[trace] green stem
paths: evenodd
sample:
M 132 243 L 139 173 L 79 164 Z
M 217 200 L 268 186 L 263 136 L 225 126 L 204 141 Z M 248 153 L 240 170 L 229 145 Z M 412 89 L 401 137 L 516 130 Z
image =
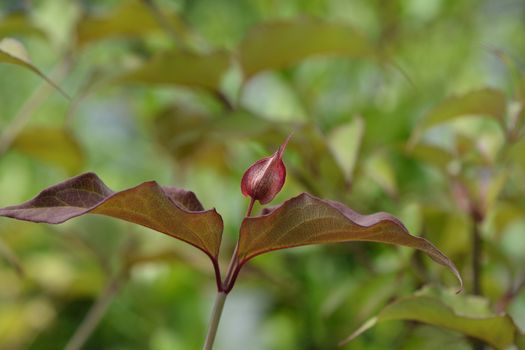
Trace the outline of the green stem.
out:
M 217 293 L 208 330 L 204 346 L 203 345 L 203 350 L 212 350 L 214 342 L 222 313 L 226 298 L 227 293 L 222 291 Z
M 482 244 L 482 239 L 480 231 L 480 225 L 479 220 L 474 219 L 472 224 L 473 224 L 471 237 L 472 239 L 472 279 L 473 281 L 472 294 L 477 295 L 482 295 L 481 276 L 481 266 Z
M 203 350 L 211 350 L 213 346 L 226 298 L 234 283 L 238 266 L 237 254 L 239 246 L 238 241 L 232 255 L 225 279 L 219 291 L 218 292 L 215 300 L 207 334 Z M 245 217 L 249 217 L 251 215 L 255 201 L 253 198 L 251 198 Z
M 119 273 L 113 277 L 107 282 L 106 286 L 88 312 L 86 316 L 65 347 L 66 350 L 78 350 L 83 347 L 90 336 L 99 324 L 110 305 L 113 298 L 117 293 L 126 279 L 126 275 L 123 273 Z
M 223 285 L 223 290 L 227 293 L 232 289 L 236 279 L 239 267 L 238 254 L 239 244 L 238 240 L 228 267 L 225 279 Z M 251 198 L 245 217 L 250 217 L 255 203 L 255 199 Z
M 482 240 L 480 228 L 481 222 L 481 218 L 477 215 L 473 214 L 472 217 L 472 252 L 472 294 L 482 296 L 483 292 L 481 282 L 481 278 L 482 268 L 481 264 L 482 254 Z M 472 344 L 473 350 L 484 350 L 485 346 L 483 342 L 477 339 L 472 339 Z

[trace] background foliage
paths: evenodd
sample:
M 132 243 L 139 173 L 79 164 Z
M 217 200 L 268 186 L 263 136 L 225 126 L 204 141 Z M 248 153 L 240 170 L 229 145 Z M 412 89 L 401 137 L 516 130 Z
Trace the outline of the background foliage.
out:
M 223 259 L 229 258 L 247 202 L 238 189 L 243 172 L 253 161 L 274 151 L 291 130 L 296 130 L 285 155 L 289 176 L 274 204 L 303 191 L 345 203 L 361 212 L 388 211 L 400 217 L 412 233 L 427 237 L 456 262 L 466 281 L 466 295 L 456 296 L 447 289 L 454 286 L 453 276 L 410 250 L 360 243 L 300 248 L 257 257 L 243 273 L 226 305 L 216 349 L 331 349 L 370 318 L 377 325 L 351 342 L 351 349 L 468 349 L 475 345 L 467 336 L 477 337 L 497 348 L 524 345 L 517 329 L 525 329 L 525 201 L 525 139 L 525 82 L 522 70 L 525 47 L 525 2 L 521 0 L 416 0 L 168 1 L 37 0 L 0 3 L 0 97 L 0 206 L 23 202 L 44 187 L 86 170 L 96 171 L 112 189 L 123 189 L 151 179 L 195 191 L 206 208 L 215 207 L 224 217 Z M 0 219 L 0 349 L 63 349 L 96 300 L 111 301 L 85 349 L 197 349 L 202 345 L 215 287 L 206 256 L 169 237 L 95 215 L 55 227 Z M 41 78 L 45 75 L 62 88 L 62 93 Z M 472 260 L 479 261 L 479 284 L 475 276 Z M 440 316 L 429 320 L 427 308 Z

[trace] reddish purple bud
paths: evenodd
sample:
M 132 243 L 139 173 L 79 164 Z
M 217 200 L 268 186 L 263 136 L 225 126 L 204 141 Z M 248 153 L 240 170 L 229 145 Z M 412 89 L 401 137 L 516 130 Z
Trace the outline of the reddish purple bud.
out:
M 282 159 L 283 153 L 291 136 L 290 134 L 285 141 L 273 155 L 259 160 L 249 167 L 246 172 L 245 172 L 241 181 L 241 188 L 243 195 L 252 197 L 253 200 L 258 200 L 262 204 L 269 203 L 277 194 L 282 188 L 284 184 L 286 176 L 286 169 Z

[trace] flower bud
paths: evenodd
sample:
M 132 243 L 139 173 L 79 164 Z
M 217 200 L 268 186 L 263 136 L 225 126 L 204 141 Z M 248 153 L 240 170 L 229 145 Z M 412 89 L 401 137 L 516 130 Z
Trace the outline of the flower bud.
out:
M 269 203 L 277 194 L 282 188 L 284 184 L 286 176 L 286 169 L 282 159 L 283 153 L 291 136 L 291 134 L 272 156 L 261 159 L 250 166 L 244 174 L 241 183 L 241 189 L 244 196 L 249 196 L 254 200 L 258 200 L 262 204 Z

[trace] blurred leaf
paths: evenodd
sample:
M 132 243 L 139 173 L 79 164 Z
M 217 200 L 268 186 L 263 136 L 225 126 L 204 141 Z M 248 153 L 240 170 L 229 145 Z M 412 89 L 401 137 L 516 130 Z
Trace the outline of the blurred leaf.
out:
M 407 332 L 407 336 L 401 336 L 396 344 L 401 344 L 397 347 L 404 350 L 441 350 L 445 349 L 464 350 L 473 350 L 472 343 L 471 341 L 456 332 L 445 329 L 427 325 L 421 324 L 416 327 L 412 324 L 405 324 L 403 330 Z M 360 338 L 351 344 L 355 346 Z M 384 327 L 388 328 L 388 324 Z
M 439 227 L 437 223 L 432 223 L 429 219 L 427 222 L 429 227 L 435 232 L 435 236 L 439 241 L 441 247 L 447 251 L 450 255 L 455 256 L 467 255 L 470 253 L 471 233 L 471 223 L 468 217 L 457 211 L 448 209 L 448 211 L 438 216 L 439 224 L 442 225 L 441 229 L 437 228 Z
M 396 196 L 397 192 L 397 183 L 395 173 L 390 161 L 386 155 L 381 152 L 377 152 L 377 153 L 368 157 L 365 164 L 364 169 L 367 176 L 372 179 L 387 193 L 391 196 Z
M 177 105 L 168 108 L 160 113 L 155 120 L 155 132 L 160 143 L 177 162 L 183 162 L 187 165 L 191 164 L 222 171 L 232 170 L 231 156 L 230 141 L 248 141 L 257 142 L 269 148 L 273 147 L 280 142 L 293 128 L 291 124 L 285 122 L 279 123 L 272 122 L 264 118 L 250 114 L 244 111 L 238 111 L 221 115 L 215 115 L 193 108 Z
M 509 105 L 508 109 L 507 136 L 510 140 L 514 142 L 522 137 L 525 131 L 525 99 L 522 101 L 512 101 Z
M 11 146 L 14 149 L 44 162 L 62 167 L 70 174 L 78 173 L 83 168 L 84 160 L 84 154 L 80 144 L 70 131 L 60 128 L 46 128 L 36 127 L 34 128 L 27 128 L 21 131 L 14 140 Z
M 377 273 L 367 274 L 362 278 L 361 283 L 358 283 L 353 293 L 347 297 L 346 302 L 351 309 L 356 309 L 355 317 L 355 321 L 366 319 L 371 313 L 380 311 L 383 306 L 398 295 L 402 284 L 402 277 L 399 273 L 399 270 L 387 273 Z
M 260 72 L 266 70 L 285 68 L 312 56 L 321 55 L 336 55 L 350 57 L 366 57 L 371 55 L 372 50 L 367 39 L 354 29 L 343 24 L 331 23 L 320 20 L 308 18 L 301 18 L 293 20 L 270 22 L 261 24 L 251 30 L 240 44 L 239 49 L 240 61 L 246 80 Z
M 238 255 L 241 266 L 253 257 L 270 251 L 312 244 L 335 243 L 357 241 L 369 241 L 410 247 L 423 251 L 436 262 L 449 268 L 462 284 L 462 280 L 453 262 L 426 239 L 410 235 L 404 226 L 398 219 L 387 213 L 377 213 L 370 215 L 361 215 L 341 203 L 317 198 L 304 193 L 285 202 L 277 208 L 267 210 L 261 216 L 245 218 L 241 224 Z
M 455 118 L 473 115 L 486 116 L 495 118 L 501 122 L 504 121 L 506 110 L 506 100 L 505 96 L 501 91 L 491 88 L 483 88 L 483 89 L 472 91 L 462 95 L 458 96 L 449 97 L 439 105 L 430 111 L 425 117 L 421 126 L 424 130 L 435 125 L 449 121 Z
M 520 220 L 525 219 L 525 208 L 522 204 L 518 203 L 514 203 L 510 201 L 498 201 L 494 207 L 492 213 L 491 219 L 491 223 L 495 232 L 497 236 L 501 235 L 508 227 L 511 224 L 515 222 Z
M 64 96 L 66 98 L 70 101 L 70 98 L 62 89 L 43 73 L 30 62 L 28 57 L 27 52 L 22 44 L 16 40 L 8 38 L 4 38 L 4 39 L 0 41 L 0 63 L 3 63 L 17 65 L 24 68 L 29 70 L 38 75 L 45 80 Z
M 133 188 L 118 192 L 113 192 L 94 173 L 85 173 L 44 190 L 37 197 L 23 204 L 0 209 L 0 216 L 12 217 L 20 220 L 58 224 L 75 217 L 90 213 L 110 216 L 151 228 L 191 244 L 206 253 L 215 265 L 218 256 L 223 226 L 221 217 L 214 209 L 205 211 L 193 192 L 183 190 L 171 187 L 161 187 L 154 181 L 146 182 Z
M 496 315 L 491 313 L 488 306 L 488 301 L 479 297 L 471 296 L 460 296 L 442 293 L 442 295 L 428 290 L 423 290 L 412 296 L 403 298 L 387 306 L 375 317 L 369 320 L 351 335 L 340 343 L 346 344 L 367 330 L 379 323 L 392 320 L 407 320 L 416 321 L 460 332 L 466 335 L 483 341 L 498 349 L 505 349 L 514 344 L 517 329 L 511 318 L 506 315 Z
M 37 335 L 51 325 L 57 316 L 56 309 L 51 300 L 42 296 L 30 296 L 23 298 L 19 298 L 3 305 L 0 315 L 0 334 L 2 334 L 0 345 L 4 349 L 22 349 L 30 346 L 30 339 L 34 339 Z
M 457 155 L 462 158 L 467 158 L 471 153 L 476 152 L 478 147 L 477 146 L 476 141 L 469 137 L 465 135 L 460 134 L 456 134 L 454 135 L 455 141 L 455 150 Z
M 519 333 L 516 337 L 516 344 L 519 350 L 525 349 L 525 334 Z
M 116 82 L 125 83 L 168 84 L 180 85 L 207 89 L 218 92 L 222 77 L 229 67 L 230 58 L 227 52 L 223 51 L 216 51 L 205 54 L 194 53 L 186 51 L 173 50 L 157 55 L 140 67 L 123 74 L 116 78 Z
M 21 35 L 34 36 L 38 37 L 45 38 L 46 36 L 45 32 L 37 26 L 32 23 L 30 19 L 26 16 L 19 14 L 12 14 L 8 16 L 1 18 L 0 23 L 0 38 L 7 37 L 11 37 Z
M 511 144 L 508 150 L 509 160 L 509 161 L 518 165 L 522 168 L 525 169 L 525 138 L 521 138 L 517 143 Z
M 504 188 L 504 187 L 508 180 L 509 174 L 507 171 L 502 171 L 498 173 L 493 175 L 492 175 L 488 181 L 481 184 L 479 190 L 483 195 L 483 200 L 486 212 L 490 212 L 496 204 L 498 199 Z
M 74 256 L 67 248 L 61 252 L 55 251 L 51 254 L 48 252 L 38 252 L 25 257 L 24 262 L 28 276 L 44 293 L 52 295 L 56 297 L 61 296 L 73 297 L 78 296 L 91 296 L 96 294 L 102 283 L 104 276 L 100 269 L 95 265 L 89 263 L 81 264 L 77 259 L 81 256 L 81 252 L 73 250 Z M 73 248 L 72 246 L 68 246 L 69 249 Z
M 25 62 L 30 62 L 31 60 L 28 52 L 26 48 L 22 42 L 18 40 L 11 38 L 3 38 L 0 41 L 0 49 L 5 52 L 18 59 Z
M 241 110 L 229 114 L 221 118 L 217 118 L 213 130 L 213 137 L 222 139 L 237 138 L 257 141 L 267 146 L 273 146 L 278 143 L 295 128 L 294 124 L 287 122 L 277 122 L 269 120 L 258 115 L 255 115 Z
M 339 126 L 331 131 L 327 138 L 330 148 L 334 154 L 335 159 L 345 174 L 346 181 L 350 181 L 355 167 L 364 132 L 364 120 L 359 116 L 354 118 L 351 122 Z
M 525 76 L 520 68 L 516 59 L 515 59 L 504 50 L 497 48 L 489 48 L 495 56 L 504 64 L 507 70 L 508 77 L 513 83 L 513 91 L 516 96 L 518 100 L 525 102 Z
M 346 186 L 344 175 L 328 146 L 325 138 L 313 124 L 296 125 L 286 122 L 277 123 L 242 111 L 220 116 L 214 116 L 180 107 L 171 107 L 159 115 L 155 123 L 155 130 L 162 146 L 167 149 L 172 157 L 176 160 L 223 170 L 230 164 L 228 142 L 234 140 L 258 142 L 270 150 L 282 141 L 291 131 L 296 130 L 288 146 L 291 151 L 299 155 L 300 164 L 287 164 L 289 174 L 302 184 L 309 192 L 341 194 L 341 188 Z
M 295 88 L 287 77 L 273 72 L 265 72 L 256 76 L 243 86 L 241 91 L 239 91 L 240 98 L 239 104 L 248 110 L 269 120 L 273 120 L 278 122 L 287 121 L 303 122 L 309 119 L 304 105 L 300 99 Z
M 448 166 L 454 159 L 454 154 L 443 148 L 435 145 L 422 143 L 418 143 L 407 152 L 419 160 L 432 164 L 438 168 L 442 170 L 446 170 Z
M 162 263 L 178 263 L 188 265 L 204 274 L 209 274 L 210 272 L 208 262 L 191 254 L 187 254 L 185 250 L 181 249 L 179 250 L 173 247 L 169 249 L 157 249 L 149 253 L 145 252 L 133 251 L 126 254 L 124 268 L 129 270 L 140 265 L 144 265 Z
M 301 126 L 299 130 L 295 133 L 288 147 L 292 151 L 297 152 L 301 160 L 300 164 L 287 164 L 291 173 L 304 187 L 307 191 L 317 195 L 323 194 L 343 198 L 348 187 L 343 170 L 339 165 L 333 153 L 330 149 L 326 137 L 318 128 L 314 123 L 308 123 Z
M 216 138 L 214 134 L 215 126 L 219 119 L 201 112 L 189 110 L 188 108 L 173 106 L 160 113 L 155 120 L 155 132 L 160 143 L 177 162 L 183 162 L 187 164 L 202 165 L 219 170 L 224 170 L 227 165 L 227 156 L 228 152 L 226 144 L 222 138 Z M 238 134 L 231 137 L 239 138 Z
M 96 41 L 105 39 L 118 37 L 123 38 L 133 38 L 142 36 L 153 32 L 162 30 L 159 24 L 150 12 L 147 6 L 140 1 L 132 1 L 128 0 L 122 2 L 107 14 L 100 16 L 87 16 L 81 19 L 76 27 L 77 43 L 81 46 Z M 167 16 L 171 25 L 178 31 L 184 31 L 182 23 L 176 15 L 171 14 Z

